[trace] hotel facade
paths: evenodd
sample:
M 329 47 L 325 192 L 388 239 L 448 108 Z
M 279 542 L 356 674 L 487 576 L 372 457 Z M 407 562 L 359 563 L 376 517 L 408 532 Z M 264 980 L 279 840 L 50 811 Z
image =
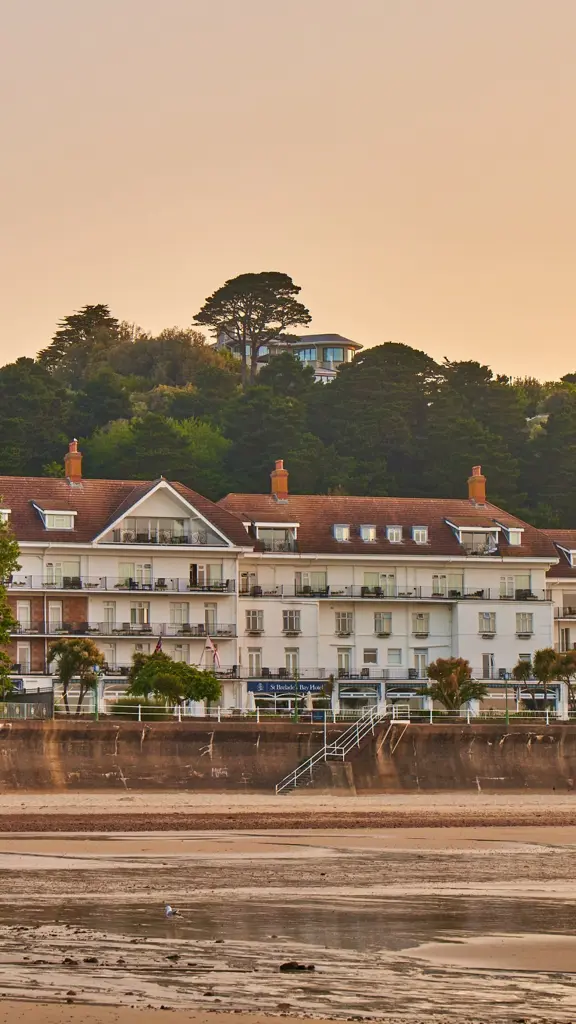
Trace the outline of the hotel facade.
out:
M 216 504 L 181 484 L 163 479 L 149 482 L 85 479 L 76 441 L 65 455 L 65 478 L 0 478 L 1 514 L 9 523 L 20 545 L 20 568 L 8 582 L 9 597 L 18 625 L 10 646 L 14 675 L 26 689 L 46 685 L 56 670 L 49 657 L 50 642 L 60 636 L 90 636 L 104 653 L 106 685 L 122 687 L 135 652 L 152 653 L 160 637 L 163 650 L 173 658 L 214 668 L 222 678 L 222 707 L 243 708 L 266 702 L 285 707 L 295 699 L 330 700 L 336 710 L 415 696 L 426 682 L 428 664 L 440 657 L 467 657 L 476 678 L 486 680 L 498 702 L 504 682 L 519 658 L 530 658 L 536 649 L 561 643 L 559 606 L 576 609 L 576 567 L 573 576 L 574 602 L 569 606 L 554 573 L 566 579 L 567 556 L 552 533 L 538 530 L 488 502 L 480 466 L 472 469 L 466 499 L 399 499 L 290 494 L 287 469 L 277 462 L 268 494 L 230 494 Z

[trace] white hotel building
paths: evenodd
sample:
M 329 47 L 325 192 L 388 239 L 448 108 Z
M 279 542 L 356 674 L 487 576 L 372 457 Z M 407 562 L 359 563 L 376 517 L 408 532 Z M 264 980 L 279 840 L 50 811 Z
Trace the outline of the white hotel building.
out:
M 427 676 L 427 664 L 439 657 L 459 656 L 469 659 L 476 677 L 490 681 L 495 691 L 517 660 L 553 643 L 555 622 L 547 577 L 562 558 L 552 537 L 488 503 L 479 466 L 468 481 L 469 499 L 408 499 L 289 495 L 288 473 L 278 461 L 269 494 L 231 494 L 216 504 L 178 483 L 84 479 L 75 441 L 66 458 L 66 478 L 0 478 L 3 510 L 21 547 L 21 568 L 10 580 L 9 593 L 19 627 L 11 645 L 14 675 L 27 687 L 44 686 L 50 673 L 48 647 L 55 636 L 91 636 L 106 655 L 106 678 L 117 687 L 126 675 L 135 651 L 152 652 L 160 636 L 165 653 L 192 663 L 212 666 L 216 646 L 225 707 L 245 707 L 257 701 L 288 702 L 298 696 L 331 694 L 333 706 L 356 706 L 417 692 Z

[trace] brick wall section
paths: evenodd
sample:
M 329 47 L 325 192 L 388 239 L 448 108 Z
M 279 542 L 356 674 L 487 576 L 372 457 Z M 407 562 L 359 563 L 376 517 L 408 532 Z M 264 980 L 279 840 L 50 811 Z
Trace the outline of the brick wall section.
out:
M 88 621 L 88 597 L 52 592 L 46 596 L 46 618 L 48 618 L 48 602 L 62 601 L 62 617 L 64 623 L 80 623 Z M 17 607 L 18 601 L 30 601 L 31 627 L 38 629 L 44 620 L 44 600 L 42 596 L 14 595 L 10 594 L 9 599 L 9 604 L 15 619 L 17 615 Z

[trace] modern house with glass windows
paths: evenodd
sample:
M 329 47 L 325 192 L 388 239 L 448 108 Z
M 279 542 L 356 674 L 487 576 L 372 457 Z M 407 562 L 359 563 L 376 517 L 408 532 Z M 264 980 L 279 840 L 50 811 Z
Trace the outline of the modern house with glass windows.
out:
M 271 356 L 290 350 L 303 364 L 313 367 L 316 381 L 327 383 L 334 379 L 341 365 L 351 361 L 356 353 L 362 349 L 362 345 L 338 334 L 316 334 L 303 336 L 299 338 L 279 338 L 260 349 L 258 356 L 258 365 L 264 365 Z M 240 358 L 239 345 L 222 332 L 219 337 L 215 347 L 219 349 L 225 348 Z
M 271 494 L 229 494 L 219 504 L 239 517 L 254 547 L 239 559 L 238 643 L 239 671 L 258 701 L 291 701 L 298 695 L 329 693 L 336 708 L 416 695 L 427 678 L 427 665 L 434 660 L 451 656 L 468 658 L 476 678 L 487 680 L 498 708 L 514 664 L 553 642 L 553 614 L 546 573 L 559 561 L 558 551 L 549 536 L 486 501 L 486 480 L 475 466 L 468 482 L 468 499 L 410 499 L 289 494 L 287 472 L 280 461 L 273 472 Z

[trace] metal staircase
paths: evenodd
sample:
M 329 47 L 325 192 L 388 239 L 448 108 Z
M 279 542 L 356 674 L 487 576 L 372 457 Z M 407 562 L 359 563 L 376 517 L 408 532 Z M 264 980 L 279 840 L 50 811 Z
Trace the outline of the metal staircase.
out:
M 277 784 L 275 790 L 277 795 L 291 790 L 303 785 L 309 785 L 313 779 L 314 769 L 321 763 L 334 759 L 344 762 L 348 754 L 355 748 L 359 748 L 362 740 L 369 734 L 374 735 L 375 728 L 380 722 L 388 721 L 391 726 L 394 722 L 403 723 L 406 727 L 410 721 L 410 710 L 408 704 L 386 706 L 378 711 L 372 709 L 358 719 L 334 742 L 325 745 Z

